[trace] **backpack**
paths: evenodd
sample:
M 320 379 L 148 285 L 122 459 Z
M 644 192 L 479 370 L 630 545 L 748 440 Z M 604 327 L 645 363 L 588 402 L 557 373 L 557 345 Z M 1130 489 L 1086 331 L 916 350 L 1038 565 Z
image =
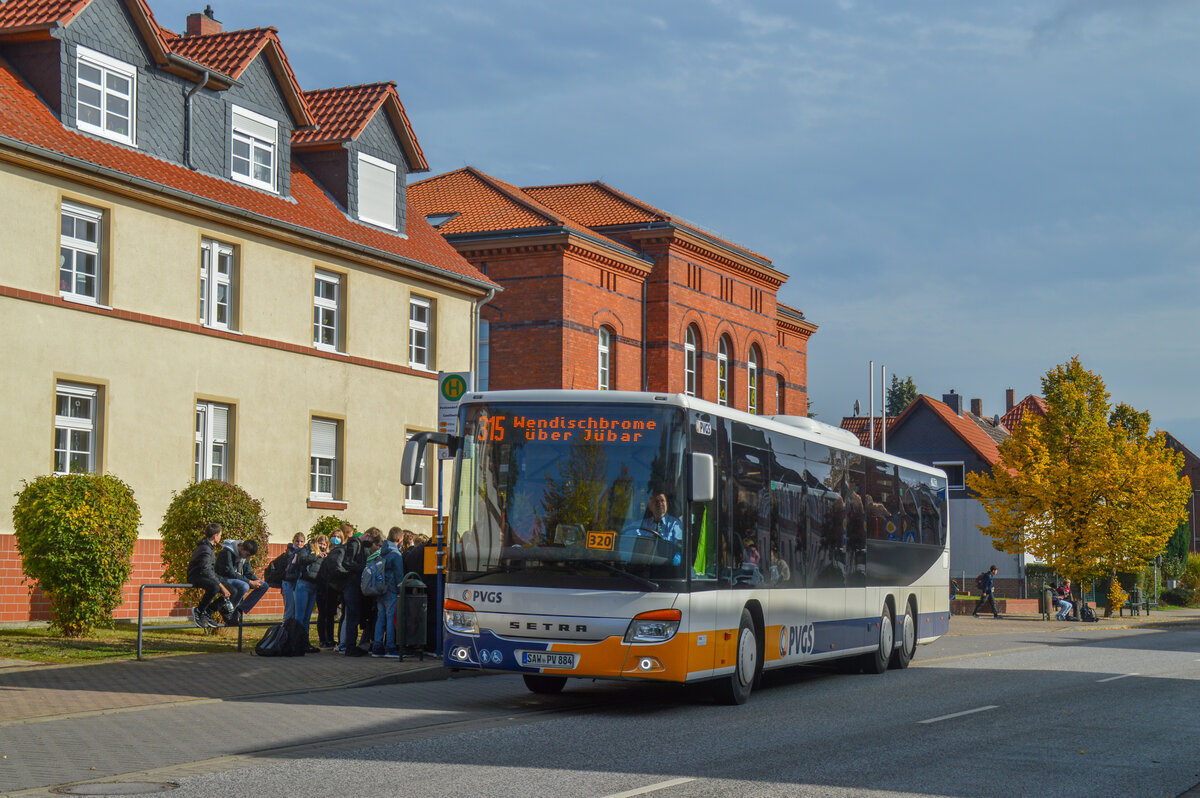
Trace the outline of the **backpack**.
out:
M 271 587 L 280 588 L 282 585 L 288 562 L 289 553 L 285 551 L 270 562 L 264 571 L 263 576 L 263 580 Z
M 254 651 L 255 654 L 262 657 L 273 657 L 282 656 L 281 652 L 285 637 L 285 633 L 283 628 L 283 624 L 275 624 L 268 627 L 262 638 L 256 645 Z
M 347 576 L 343 564 L 345 553 L 344 544 L 333 547 L 326 557 L 322 559 L 320 568 L 317 575 L 316 581 L 318 585 L 326 586 L 339 591 L 344 588 Z
M 1080 608 L 1080 619 L 1084 622 L 1098 622 L 1098 620 L 1094 609 L 1085 603 Z
M 386 585 L 384 569 L 384 558 L 381 556 L 367 562 L 360 577 L 360 589 L 364 596 L 383 596 L 386 592 Z
M 981 591 L 984 590 L 986 582 L 986 577 L 989 571 L 985 571 L 980 573 L 976 578 L 975 582 L 977 589 Z
M 282 643 L 280 656 L 291 657 L 304 656 L 309 648 L 309 640 L 304 626 L 295 618 L 288 618 L 283 623 L 284 642 Z

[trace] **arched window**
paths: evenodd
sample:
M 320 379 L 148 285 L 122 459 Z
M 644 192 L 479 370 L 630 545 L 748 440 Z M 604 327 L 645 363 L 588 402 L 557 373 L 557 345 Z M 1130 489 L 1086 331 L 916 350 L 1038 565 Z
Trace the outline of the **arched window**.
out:
M 727 336 L 722 336 L 719 341 L 717 359 L 718 403 L 722 405 L 729 405 L 729 352 L 730 346 Z
M 757 345 L 752 345 L 749 351 L 747 366 L 747 394 L 748 398 L 747 409 L 750 414 L 761 414 L 760 397 L 760 376 L 759 365 L 760 359 Z
M 685 382 L 684 393 L 690 396 L 695 396 L 697 392 L 697 345 L 698 335 L 694 325 L 690 325 L 686 330 L 685 345 Z
M 611 336 L 609 328 L 601 327 L 599 331 L 598 344 L 598 390 L 610 390 L 611 361 L 611 352 L 610 348 Z
M 785 397 L 785 381 L 783 375 L 777 375 L 776 396 L 776 413 L 781 415 L 786 414 Z

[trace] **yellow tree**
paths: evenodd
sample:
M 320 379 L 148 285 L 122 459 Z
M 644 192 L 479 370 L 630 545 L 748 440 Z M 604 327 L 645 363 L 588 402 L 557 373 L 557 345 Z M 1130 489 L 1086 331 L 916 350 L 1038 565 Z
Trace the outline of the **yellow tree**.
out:
M 1049 371 L 1041 381 L 1047 416 L 1028 415 L 1000 448 L 1001 458 L 989 474 L 968 474 L 967 485 L 978 494 L 991 523 L 979 528 L 993 539 L 995 548 L 1010 553 L 1026 552 L 1040 558 L 1065 577 L 1082 582 L 1104 573 L 1137 570 L 1162 550 L 1177 525 L 1184 519 L 1191 485 L 1179 474 L 1182 456 L 1167 447 L 1161 433 L 1149 434 L 1150 416 L 1123 404 L 1112 409 L 1101 377 L 1083 368 L 1077 357 Z

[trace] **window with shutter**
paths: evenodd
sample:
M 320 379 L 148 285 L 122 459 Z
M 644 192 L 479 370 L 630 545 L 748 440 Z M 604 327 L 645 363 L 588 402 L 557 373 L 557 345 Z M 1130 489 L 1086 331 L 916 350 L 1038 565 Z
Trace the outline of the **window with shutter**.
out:
M 395 165 L 362 153 L 358 153 L 358 218 L 363 221 L 393 230 L 397 229 L 396 217 L 397 201 L 397 170 Z
M 337 486 L 337 460 L 339 425 L 338 421 L 313 418 L 311 424 L 310 497 L 314 499 L 332 500 L 336 498 Z

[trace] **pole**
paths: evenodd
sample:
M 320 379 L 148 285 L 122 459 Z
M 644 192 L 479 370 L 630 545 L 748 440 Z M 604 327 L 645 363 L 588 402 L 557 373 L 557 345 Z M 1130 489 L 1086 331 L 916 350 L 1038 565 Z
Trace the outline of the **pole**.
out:
M 436 638 L 436 654 L 441 657 L 443 648 L 443 625 L 440 621 L 444 597 L 445 570 L 443 565 L 446 532 L 443 517 L 443 478 L 445 469 L 439 460 L 438 498 L 437 515 L 437 548 L 435 573 L 436 577 L 436 604 L 438 620 Z
M 869 417 L 869 440 L 871 449 L 875 449 L 874 410 L 874 365 L 873 361 L 869 361 L 868 373 Z
M 880 398 L 881 400 L 881 451 L 886 453 L 887 449 L 887 414 L 886 391 L 886 367 L 884 364 L 881 368 Z

